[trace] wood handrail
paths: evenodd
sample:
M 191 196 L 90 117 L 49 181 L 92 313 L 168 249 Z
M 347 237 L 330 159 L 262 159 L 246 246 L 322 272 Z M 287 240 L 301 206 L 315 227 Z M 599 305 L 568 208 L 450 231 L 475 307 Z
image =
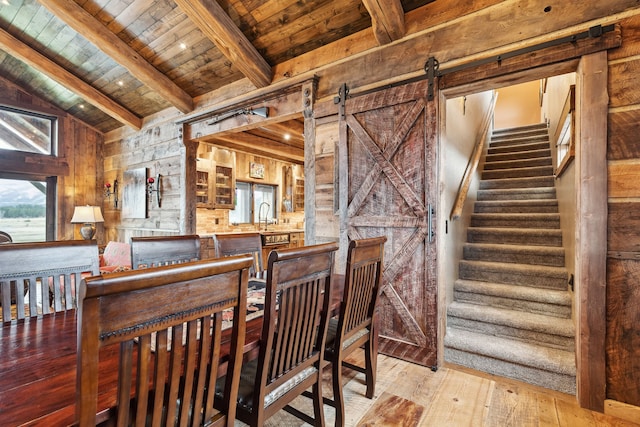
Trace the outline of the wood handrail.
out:
M 451 212 L 450 219 L 452 221 L 458 220 L 460 218 L 470 185 L 473 176 L 478 166 L 481 156 L 484 151 L 484 145 L 490 126 L 491 120 L 493 116 L 498 94 L 494 91 L 493 96 L 482 125 L 481 130 L 468 164 L 465 171 L 456 199 Z

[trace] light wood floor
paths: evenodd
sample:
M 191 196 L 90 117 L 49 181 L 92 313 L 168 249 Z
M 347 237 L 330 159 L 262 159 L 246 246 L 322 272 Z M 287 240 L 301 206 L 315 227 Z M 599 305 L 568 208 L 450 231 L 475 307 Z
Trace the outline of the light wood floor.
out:
M 431 426 L 438 427 L 483 426 L 501 427 L 554 426 L 570 427 L 595 426 L 636 427 L 640 425 L 614 417 L 579 408 L 574 396 L 455 367 L 441 367 L 434 373 L 430 369 L 396 359 L 380 355 L 378 361 L 378 373 L 375 397 L 371 401 L 364 396 L 364 376 L 345 369 L 348 381 L 345 386 L 345 394 L 347 426 Z M 281 410 L 264 425 L 272 427 L 294 427 L 307 425 Z M 300 396 L 295 402 L 295 406 L 312 414 L 310 400 Z M 334 426 L 334 410 L 325 404 L 325 422 L 327 426 Z M 331 395 L 327 373 L 325 373 L 324 395 Z M 240 422 L 236 421 L 236 426 L 245 426 Z

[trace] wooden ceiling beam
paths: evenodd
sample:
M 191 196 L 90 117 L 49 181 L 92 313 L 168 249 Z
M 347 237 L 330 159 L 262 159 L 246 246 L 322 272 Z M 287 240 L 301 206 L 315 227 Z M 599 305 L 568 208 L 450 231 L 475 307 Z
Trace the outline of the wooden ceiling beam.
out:
M 107 28 L 73 0 L 39 0 L 40 3 L 56 16 L 125 68 L 135 77 L 185 114 L 193 111 L 193 98 L 184 91 L 165 75 L 150 64 L 136 51 Z
M 405 28 L 404 11 L 400 0 L 389 0 L 385 1 L 375 0 L 363 0 L 364 5 L 368 11 L 371 17 L 374 35 L 380 46 L 402 38 L 405 34 Z
M 268 86 L 272 82 L 273 72 L 270 66 L 240 30 L 216 0 L 175 0 L 176 3 L 180 8 L 195 24 L 220 50 L 257 88 Z
M 254 155 L 292 163 L 302 165 L 304 164 L 304 155 L 294 155 L 284 154 L 279 151 L 270 150 L 264 149 L 264 147 L 257 148 L 253 145 L 243 142 L 235 140 L 219 139 L 207 141 L 207 143 L 220 147 L 229 149 Z
M 292 161 L 300 162 L 304 162 L 304 148 L 299 148 L 272 140 L 263 138 L 243 132 L 231 133 L 221 135 L 219 134 L 211 137 L 203 138 L 202 142 L 218 145 L 223 145 L 228 148 L 232 148 L 232 145 L 244 147 L 242 151 L 254 153 L 260 152 L 262 156 L 277 158 L 281 160 L 288 159 Z
M 6 52 L 37 70 L 76 94 L 84 99 L 89 103 L 122 123 L 128 125 L 137 130 L 141 128 L 143 120 L 93 87 L 69 72 L 41 54 L 3 30 L 0 30 L 0 47 Z

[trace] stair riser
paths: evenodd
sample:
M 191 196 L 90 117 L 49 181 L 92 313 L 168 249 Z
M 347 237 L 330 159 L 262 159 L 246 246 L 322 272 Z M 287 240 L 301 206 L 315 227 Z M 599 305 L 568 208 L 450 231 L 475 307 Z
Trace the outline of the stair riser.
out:
M 522 151 L 506 153 L 498 154 L 488 154 L 485 159 L 485 163 L 491 163 L 509 161 L 525 160 L 530 159 L 539 158 L 543 158 L 547 159 L 550 158 L 550 149 L 546 149 L 527 151 Z
M 567 277 L 549 275 L 542 273 L 537 273 L 534 271 L 524 273 L 519 271 L 509 271 L 506 267 L 503 271 L 490 270 L 486 269 L 481 266 L 461 262 L 459 266 L 459 278 L 462 279 L 517 285 L 560 290 L 567 290 Z
M 463 249 L 463 257 L 465 260 L 480 261 L 513 263 L 550 266 L 559 267 L 565 267 L 564 254 L 557 255 L 545 253 L 540 254 L 527 252 L 510 252 L 481 248 L 470 247 L 468 246 Z
M 496 170 L 484 171 L 481 176 L 483 180 L 489 179 L 505 179 L 512 178 L 535 177 L 553 176 L 553 166 L 543 166 L 542 167 Z
M 507 244 L 525 245 L 544 246 L 551 246 L 562 247 L 562 235 L 540 235 L 518 234 L 501 234 L 490 233 L 480 230 L 469 230 L 467 233 L 467 241 L 470 243 L 484 243 Z
M 538 157 L 538 158 L 522 160 L 512 160 L 504 161 L 486 162 L 484 165 L 484 171 L 493 170 L 498 170 L 514 168 L 534 167 L 545 166 L 552 166 L 552 161 L 550 157 Z
M 533 143 L 544 142 L 548 144 L 548 134 L 542 134 L 540 135 L 533 135 L 529 136 L 525 135 L 516 135 L 508 136 L 492 137 L 490 144 L 490 147 L 497 147 L 519 145 L 531 144 Z
M 475 215 L 472 215 L 471 222 L 472 227 L 510 228 L 530 228 L 553 229 L 560 229 L 560 222 L 559 218 L 545 218 L 535 219 L 521 218 L 517 219 L 508 217 L 503 219 L 499 218 L 479 218 Z
M 518 190 L 507 191 L 493 190 L 481 190 L 477 192 L 477 201 L 505 201 L 528 200 L 533 198 L 538 199 L 556 199 L 556 195 L 555 188 L 534 189 L 518 191 Z
M 481 181 L 479 185 L 479 190 L 496 189 L 530 188 L 549 187 L 554 187 L 554 182 L 553 177 L 535 177 L 533 178 L 517 178 L 507 179 L 485 180 Z
M 521 340 L 530 343 L 572 352 L 574 348 L 574 341 L 573 337 L 566 337 L 516 328 L 505 325 L 494 324 L 471 319 L 466 319 L 453 316 L 447 316 L 447 327 L 453 327 L 466 330 L 477 333 L 481 333 L 506 338 L 512 338 Z
M 574 395 L 576 391 L 575 380 L 575 376 L 555 373 L 504 361 L 480 355 L 445 347 L 444 359 L 448 362 L 496 375 L 527 382 L 534 385 Z
M 458 291 L 454 291 L 454 300 L 457 301 L 483 305 L 494 307 L 520 311 L 537 314 L 542 314 L 565 319 L 571 318 L 572 311 L 570 306 L 562 305 L 558 305 L 540 302 L 523 300 L 476 293 Z
M 558 207 L 557 203 L 545 204 L 509 204 L 506 202 L 498 204 L 484 204 L 481 202 L 476 202 L 474 208 L 474 213 L 548 213 L 558 213 Z
M 499 146 L 493 147 L 495 146 L 490 145 L 487 152 L 488 155 L 503 154 L 509 153 L 524 152 L 549 149 L 549 142 L 536 142 L 523 144 L 509 145 Z

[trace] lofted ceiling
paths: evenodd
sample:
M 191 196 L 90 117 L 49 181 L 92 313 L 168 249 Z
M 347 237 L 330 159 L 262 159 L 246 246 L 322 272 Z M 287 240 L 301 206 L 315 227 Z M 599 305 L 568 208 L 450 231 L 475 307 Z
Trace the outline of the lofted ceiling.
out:
M 32 94 L 44 99 L 104 133 L 126 126 L 139 129 L 144 118 L 172 107 L 185 114 L 192 112 L 196 98 L 242 79 L 247 79 L 257 88 L 268 87 L 272 82 L 274 66 L 371 27 L 380 46 L 404 37 L 404 14 L 434 0 L 389 0 L 382 7 L 377 0 L 41 0 L 0 0 L 0 75 Z M 237 134 L 221 134 L 207 142 L 233 147 L 254 147 L 282 144 L 284 157 L 288 151 L 303 149 L 302 121 L 298 119 Z M 292 136 L 289 140 L 282 139 L 285 132 Z

